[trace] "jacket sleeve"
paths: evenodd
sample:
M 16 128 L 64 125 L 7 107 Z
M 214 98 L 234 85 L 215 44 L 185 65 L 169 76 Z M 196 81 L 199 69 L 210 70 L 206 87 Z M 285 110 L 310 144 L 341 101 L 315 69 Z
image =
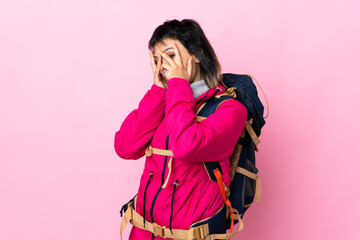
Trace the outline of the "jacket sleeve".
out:
M 186 79 L 178 78 L 173 78 L 168 80 L 168 87 L 166 95 L 165 120 L 169 134 L 169 142 L 175 158 L 182 161 L 193 162 L 205 162 L 216 161 L 232 154 L 236 143 L 245 125 L 247 117 L 247 111 L 244 105 L 235 99 L 226 101 L 221 104 L 216 111 L 207 118 L 199 122 L 196 121 L 195 106 L 195 101 L 190 84 Z
M 141 100 L 137 109 L 133 110 L 124 120 L 119 130 L 115 133 L 114 142 L 114 147 L 118 156 L 124 159 L 138 159 L 145 155 L 145 152 L 147 145 L 164 116 L 165 112 L 166 89 L 153 84 Z

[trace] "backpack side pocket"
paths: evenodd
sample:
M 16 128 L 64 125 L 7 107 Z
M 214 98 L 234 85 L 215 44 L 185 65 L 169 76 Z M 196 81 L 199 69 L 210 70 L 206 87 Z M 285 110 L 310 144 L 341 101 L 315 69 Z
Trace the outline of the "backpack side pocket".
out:
M 256 191 L 256 180 L 251 178 L 247 176 L 245 176 L 244 187 L 244 208 L 247 209 L 251 205 L 254 200 L 254 198 Z M 246 164 L 246 170 L 254 174 L 256 174 L 258 173 L 258 169 L 256 168 L 254 164 L 251 160 L 247 159 Z

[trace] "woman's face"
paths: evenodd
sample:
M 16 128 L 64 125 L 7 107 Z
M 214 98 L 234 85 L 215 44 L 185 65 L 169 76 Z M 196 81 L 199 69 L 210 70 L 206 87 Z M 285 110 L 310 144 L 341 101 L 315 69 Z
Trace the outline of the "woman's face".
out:
M 182 45 L 180 41 L 172 39 L 165 39 L 163 40 L 165 44 L 158 43 L 154 45 L 153 53 L 155 61 L 156 64 L 157 62 L 160 54 L 157 53 L 157 50 L 161 51 L 167 54 L 170 58 L 174 59 L 175 53 L 175 51 L 172 46 L 172 43 L 175 42 L 179 50 L 181 56 L 182 65 L 186 68 L 187 68 L 187 64 L 190 57 L 194 58 L 192 62 L 192 72 L 189 81 L 190 83 L 200 79 L 195 79 L 200 77 L 199 76 L 199 62 L 198 58 L 195 57 L 195 55 L 190 55 L 186 48 Z M 161 64 L 165 62 L 165 63 L 169 64 L 167 60 L 163 58 L 161 58 Z M 161 65 L 160 72 L 160 74 L 163 70 L 163 67 Z

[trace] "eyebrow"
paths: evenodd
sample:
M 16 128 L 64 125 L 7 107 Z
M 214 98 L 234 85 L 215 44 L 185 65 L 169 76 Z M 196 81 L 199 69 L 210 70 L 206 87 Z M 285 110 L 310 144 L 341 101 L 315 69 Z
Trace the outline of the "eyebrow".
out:
M 173 47 L 170 47 L 164 50 L 162 51 L 164 52 L 170 49 L 173 49 Z M 154 56 L 154 58 L 157 58 L 157 56 Z

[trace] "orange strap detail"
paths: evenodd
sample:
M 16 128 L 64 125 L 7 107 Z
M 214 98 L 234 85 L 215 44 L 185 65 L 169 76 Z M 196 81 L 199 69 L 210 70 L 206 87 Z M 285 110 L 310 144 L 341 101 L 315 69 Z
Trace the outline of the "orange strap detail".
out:
M 219 170 L 218 169 L 217 167 L 214 171 L 213 169 L 213 171 L 218 183 L 222 197 L 223 197 L 223 201 L 226 202 L 226 198 L 224 185 L 223 183 L 221 174 Z
M 234 220 L 233 211 L 231 203 L 226 197 L 225 192 L 224 183 L 222 179 L 222 176 L 218 168 L 217 168 L 213 170 L 215 176 L 217 180 L 220 190 L 222 196 L 225 204 L 229 206 L 231 210 L 231 222 L 230 233 L 232 233 L 234 225 Z

